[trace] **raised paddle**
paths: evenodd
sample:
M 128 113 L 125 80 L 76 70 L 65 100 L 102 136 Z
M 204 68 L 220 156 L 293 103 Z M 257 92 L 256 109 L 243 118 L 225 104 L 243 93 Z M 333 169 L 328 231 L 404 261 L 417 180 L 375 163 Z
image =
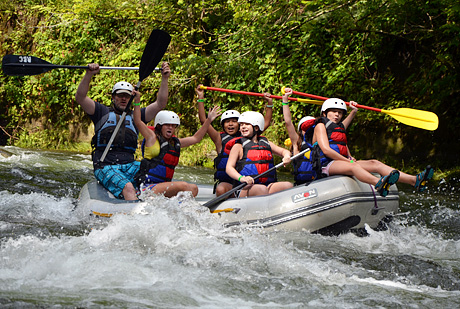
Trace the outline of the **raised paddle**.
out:
M 64 65 L 59 65 L 53 64 L 39 58 L 33 56 L 19 55 L 4 55 L 2 62 L 2 69 L 4 74 L 10 76 L 21 76 L 36 75 L 47 72 L 53 69 L 59 68 L 74 69 L 88 69 L 88 66 Z M 100 69 L 123 70 L 139 70 L 139 67 L 118 67 L 100 66 Z M 155 68 L 155 70 L 159 71 L 159 68 Z
M 242 182 L 241 184 L 227 192 L 209 201 L 202 205 L 211 208 L 219 203 L 231 195 L 235 192 L 244 188 L 247 184 L 246 182 Z M 270 173 L 274 170 L 282 166 L 284 162 L 282 162 L 262 173 L 252 178 L 255 180 L 266 175 Z M 311 150 L 308 148 L 291 157 L 291 161 Z
M 215 91 L 230 93 L 237 94 L 247 95 L 260 97 L 264 97 L 263 93 L 250 92 L 246 91 L 234 90 L 222 88 L 213 87 L 205 86 L 201 86 L 201 89 Z M 289 97 L 289 100 L 294 101 L 304 102 L 308 103 L 322 105 L 323 101 L 314 100 L 297 98 Z M 272 95 L 270 95 L 270 98 L 277 99 L 282 99 L 282 96 Z
M 171 38 L 169 34 L 161 30 L 155 29 L 151 33 L 144 50 L 141 60 L 139 68 L 139 80 L 135 87 L 137 91 L 140 87 L 142 81 L 151 74 L 164 55 L 169 45 Z M 131 95 L 130 99 L 118 122 L 106 147 L 100 159 L 100 162 L 103 162 L 118 132 L 121 125 L 124 121 L 127 111 L 129 111 L 130 107 L 135 95 Z
M 357 104 L 356 107 L 373 111 L 384 113 L 389 115 L 400 122 L 405 124 L 411 126 L 427 130 L 437 130 L 439 122 L 438 117 L 435 113 L 427 111 L 420 110 L 409 108 L 398 108 L 390 110 L 387 110 L 375 108 Z M 324 100 L 322 101 L 329 99 L 326 97 L 324 97 L 301 92 L 293 91 L 293 95 L 294 94 L 315 99 Z M 281 91 L 284 95 L 285 91 L 285 87 L 282 87 Z M 344 102 L 348 105 L 349 105 L 349 102 Z

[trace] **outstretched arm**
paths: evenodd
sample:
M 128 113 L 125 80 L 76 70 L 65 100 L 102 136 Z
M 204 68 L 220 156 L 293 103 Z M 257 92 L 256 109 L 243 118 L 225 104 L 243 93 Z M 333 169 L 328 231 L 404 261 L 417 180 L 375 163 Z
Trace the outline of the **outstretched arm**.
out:
M 294 124 L 292 122 L 292 117 L 289 106 L 289 97 L 292 93 L 292 89 L 290 88 L 285 88 L 285 92 L 282 97 L 282 103 L 283 115 L 286 128 L 289 137 L 294 148 L 294 150 L 297 150 L 297 145 L 298 135 L 295 128 Z
M 193 136 L 180 139 L 181 147 L 187 147 L 197 143 L 201 141 L 213 120 L 219 116 L 221 114 L 219 106 L 214 106 L 213 108 L 209 110 L 208 117 L 203 125 Z
M 140 97 L 140 93 L 134 89 L 133 94 L 135 94 L 134 102 L 133 106 L 134 106 L 133 116 L 135 125 L 139 130 L 140 134 L 145 138 L 146 142 L 145 147 L 153 146 L 156 140 L 156 136 L 154 132 L 141 120 Z
M 202 125 L 205 123 L 206 119 L 206 114 L 203 99 L 204 101 L 204 91 L 205 90 L 201 89 L 202 84 L 200 84 L 196 89 L 196 91 L 198 98 L 197 102 L 199 115 L 199 118 Z M 210 125 L 208 128 L 207 132 L 216 147 L 216 150 L 219 154 L 222 148 L 222 142 L 220 137 L 220 133 L 216 130 Z
M 162 70 L 161 72 L 162 78 L 156 101 L 147 106 L 145 113 L 146 123 L 150 122 L 155 117 L 157 113 L 165 108 L 167 104 L 169 91 L 168 84 L 168 80 L 170 76 L 171 71 L 170 70 L 169 63 L 165 62 L 162 65 Z
M 99 65 L 96 63 L 89 64 L 85 74 L 78 87 L 76 93 L 75 97 L 76 101 L 83 109 L 88 115 L 93 115 L 95 112 L 95 103 L 92 99 L 87 96 L 91 80 L 94 75 L 99 73 L 100 71 Z
M 264 100 L 267 102 L 265 106 L 264 123 L 264 131 L 270 126 L 272 118 L 273 108 L 273 100 L 270 93 L 264 93 Z
M 348 102 L 350 103 L 349 106 L 352 110 L 348 115 L 344 121 L 342 122 L 345 128 L 346 129 L 347 129 L 349 125 L 350 125 L 358 110 L 357 106 L 356 108 L 357 103 L 353 101 Z
M 202 126 L 206 120 L 206 112 L 204 106 L 204 89 L 200 88 L 204 85 L 200 84 L 199 84 L 195 91 L 196 91 L 197 97 L 197 103 L 199 115 L 199 119 L 201 123 Z

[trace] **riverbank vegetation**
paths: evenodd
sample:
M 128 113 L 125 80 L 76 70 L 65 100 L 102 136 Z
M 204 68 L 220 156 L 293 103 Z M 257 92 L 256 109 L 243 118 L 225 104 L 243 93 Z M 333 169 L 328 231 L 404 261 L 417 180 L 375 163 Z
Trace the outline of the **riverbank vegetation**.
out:
M 13 0 L 0 4 L 0 54 L 33 55 L 54 64 L 85 65 L 93 61 L 105 66 L 138 66 L 146 41 L 152 29 L 159 28 L 171 34 L 172 42 L 163 60 L 170 62 L 172 70 L 168 108 L 181 115 L 181 136 L 198 129 L 195 88 L 199 84 L 230 89 L 279 94 L 282 86 L 289 86 L 296 90 L 328 97 L 332 96 L 355 101 L 363 105 L 386 109 L 406 107 L 436 112 L 441 122 L 437 131 L 428 131 L 404 125 L 382 113 L 361 110 L 349 130 L 352 152 L 358 158 L 377 158 L 395 167 L 420 169 L 430 162 L 440 170 L 459 166 L 460 136 L 456 129 L 460 121 L 458 105 L 460 101 L 460 4 L 453 0 L 358 1 L 302 0 L 253 1 L 231 0 L 175 1 L 129 0 L 118 3 L 102 0 Z M 0 111 L 1 143 L 19 146 L 83 151 L 77 142 L 87 139 L 90 122 L 73 98 L 84 70 L 54 69 L 41 75 L 18 77 L 0 75 Z M 103 103 L 110 104 L 110 89 L 116 81 L 125 80 L 136 83 L 139 78 L 136 71 L 103 70 L 93 81 L 89 96 Z M 224 109 L 263 111 L 264 103 L 259 98 L 206 91 L 206 108 L 218 103 Z M 273 123 L 266 133 L 269 138 L 282 145 L 287 136 L 282 119 L 281 101 L 275 100 Z M 155 100 L 160 80 L 158 74 L 143 80 L 141 88 L 143 107 Z M 202 157 L 210 154 L 210 141 L 206 140 L 199 146 L 189 149 L 187 164 L 209 164 Z M 320 111 L 315 105 L 291 103 L 294 120 L 306 115 L 317 115 Z

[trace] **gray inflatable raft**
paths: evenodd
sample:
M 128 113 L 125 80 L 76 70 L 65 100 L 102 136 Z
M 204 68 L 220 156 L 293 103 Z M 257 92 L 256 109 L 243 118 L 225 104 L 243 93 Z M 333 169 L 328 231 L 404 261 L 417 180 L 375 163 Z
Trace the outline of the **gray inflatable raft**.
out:
M 363 231 L 366 224 L 373 229 L 377 229 L 394 214 L 398 211 L 399 203 L 399 193 L 396 185 L 392 186 L 386 198 L 382 197 L 374 190 L 373 186 L 359 182 L 355 178 L 346 176 L 331 176 L 313 182 L 307 185 L 297 186 L 284 191 L 269 195 L 236 199 L 236 198 L 227 199 L 211 209 L 210 209 L 226 227 L 245 226 L 256 226 L 271 229 L 298 231 L 306 231 L 331 235 L 335 235 L 349 231 Z M 142 206 L 144 202 L 133 202 L 117 199 L 94 180 L 84 185 L 80 193 L 77 208 L 92 216 L 109 217 L 116 213 L 124 213 L 128 214 L 136 210 L 137 206 Z M 199 185 L 199 191 L 196 201 L 202 204 L 214 198 L 211 185 Z

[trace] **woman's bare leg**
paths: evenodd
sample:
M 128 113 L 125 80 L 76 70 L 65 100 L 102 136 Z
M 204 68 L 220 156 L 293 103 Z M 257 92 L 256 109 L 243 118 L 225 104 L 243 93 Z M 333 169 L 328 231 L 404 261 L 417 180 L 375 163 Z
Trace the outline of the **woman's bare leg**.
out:
M 357 163 L 369 172 L 373 173 L 377 173 L 381 175 L 382 176 L 388 175 L 394 168 L 391 167 L 377 160 L 372 159 L 374 160 L 361 160 L 357 161 Z M 410 185 L 414 186 L 416 182 L 416 176 L 411 175 L 404 173 L 400 171 L 400 176 L 398 181 L 404 183 L 410 184 Z
M 239 197 L 253 196 L 266 195 L 268 194 L 268 187 L 264 185 L 260 184 L 253 184 L 248 190 L 247 188 L 243 188 L 240 193 Z
M 293 187 L 293 184 L 289 182 L 283 181 L 282 182 L 278 182 L 272 183 L 268 186 L 268 190 L 269 194 L 271 194 L 288 189 Z
M 159 183 L 154 187 L 150 191 L 156 194 L 164 194 L 165 197 L 171 197 L 176 196 L 179 192 L 184 191 L 190 191 L 195 198 L 198 193 L 198 188 L 196 184 L 192 184 L 182 181 L 176 181 L 172 182 L 169 182 Z
M 218 184 L 216 188 L 216 196 L 219 196 L 229 191 L 233 188 L 233 185 L 229 183 L 225 182 L 222 182 Z
M 380 178 L 373 175 L 363 168 L 360 164 L 356 163 L 352 163 L 345 161 L 337 161 L 339 160 L 333 162 L 329 168 L 329 175 L 343 175 L 354 176 L 362 182 L 374 185 L 376 185 Z

